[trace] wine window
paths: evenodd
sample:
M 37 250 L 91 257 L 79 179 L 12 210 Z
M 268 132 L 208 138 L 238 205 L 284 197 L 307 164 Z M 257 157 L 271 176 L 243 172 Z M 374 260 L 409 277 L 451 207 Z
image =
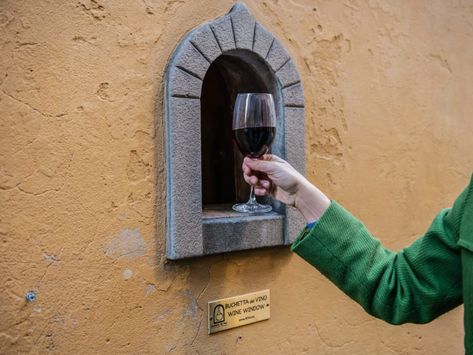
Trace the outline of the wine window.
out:
M 202 168 L 202 201 L 204 211 L 220 210 L 224 211 L 236 201 L 241 202 L 248 198 L 249 188 L 242 178 L 241 166 L 243 157 L 233 143 L 232 138 L 232 109 L 237 93 L 253 92 L 272 93 L 274 97 L 278 97 L 277 82 L 272 82 L 274 78 L 269 69 L 255 54 L 243 51 L 235 50 L 223 55 L 219 56 L 209 67 L 203 81 L 201 99 L 201 146 Z
M 304 121 L 304 102 L 302 88 L 297 70 L 288 53 L 277 39 L 258 23 L 243 4 L 236 4 L 227 15 L 206 23 L 190 32 L 176 48 L 166 69 L 165 94 L 166 155 L 167 163 L 167 258 L 178 259 L 232 251 L 290 244 L 304 223 L 296 211 L 268 198 L 263 202 L 272 206 L 272 212 L 254 215 L 231 211 L 232 203 L 245 201 L 249 194 L 249 188 L 243 180 L 241 170 L 242 156 L 234 145 L 232 137 L 232 111 L 237 93 L 253 92 L 270 93 L 274 99 L 277 120 L 276 137 L 272 146 L 272 152 L 286 159 L 302 172 L 305 168 Z

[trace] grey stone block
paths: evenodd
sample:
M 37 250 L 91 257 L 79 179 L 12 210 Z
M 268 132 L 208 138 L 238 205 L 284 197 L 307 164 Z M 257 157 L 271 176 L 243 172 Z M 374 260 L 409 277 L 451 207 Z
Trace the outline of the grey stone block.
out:
M 248 10 L 244 4 L 238 3 L 232 9 L 230 13 L 231 15 L 235 37 L 235 42 L 236 48 L 243 49 L 247 49 L 252 50 L 255 24 L 255 20 Z
M 305 135 L 305 125 L 304 108 L 292 107 L 285 107 L 285 134 L 286 160 L 299 172 L 304 175 L 306 174 Z M 305 221 L 302 215 L 294 208 L 288 207 L 286 211 L 287 219 L 286 225 L 285 242 L 287 244 L 291 244 L 295 239 L 300 231 L 305 225 Z
M 283 118 L 284 112 L 280 112 L 279 107 L 277 110 L 277 116 L 278 114 L 277 120 L 276 135 L 273 143 L 271 149 L 271 153 L 279 156 L 285 158 L 285 122 Z M 286 206 L 276 200 L 272 203 L 273 207 L 273 210 L 283 214 L 285 214 Z
M 235 45 L 233 30 L 229 14 L 225 16 L 220 18 L 210 23 L 210 26 L 214 33 L 216 37 L 221 49 L 223 52 L 231 50 L 236 48 Z
M 194 47 L 190 41 L 186 40 L 178 49 L 174 62 L 175 66 L 180 67 L 189 72 L 193 74 L 201 79 L 203 79 L 208 68 L 210 64 L 200 52 Z
M 172 96 L 182 96 L 189 97 L 200 98 L 202 86 L 202 80 L 199 79 L 178 68 L 173 66 L 169 70 L 169 89 Z
M 287 208 L 286 216 L 287 220 L 286 219 L 285 237 L 284 244 L 288 245 L 293 243 L 296 238 L 302 229 L 306 226 L 306 222 L 304 218 L 300 212 L 296 209 L 292 207 Z
M 301 83 L 297 83 L 297 84 L 290 86 L 287 87 L 282 90 L 283 91 L 284 103 L 285 106 L 292 106 L 303 107 L 304 105 L 304 98 L 302 85 Z
M 201 170 L 200 139 L 200 100 L 193 99 L 175 98 L 171 97 L 167 108 L 168 118 L 166 127 L 167 137 L 166 147 L 167 153 L 167 193 L 168 213 L 167 226 L 168 230 L 167 249 L 168 259 L 179 259 L 203 254 L 202 231 Z
M 292 107 L 285 107 L 285 137 L 284 137 L 286 149 L 286 160 L 297 170 L 303 174 L 305 174 L 305 127 L 304 108 Z
M 280 69 L 276 74 L 280 81 L 283 87 L 300 82 L 300 78 L 297 71 L 296 67 L 293 61 L 289 59 Z
M 268 54 L 269 50 L 274 39 L 273 35 L 258 23 L 256 23 L 255 33 L 255 37 L 253 47 L 253 51 L 258 54 L 264 59 L 265 59 Z
M 257 248 L 274 246 L 284 244 L 284 233 L 283 222 L 284 216 L 273 212 L 258 216 L 249 216 L 203 220 L 203 226 L 204 240 L 203 242 L 205 254 L 211 254 Z
M 290 57 L 287 51 L 280 42 L 276 39 L 275 39 L 270 49 L 266 59 L 267 61 L 270 65 L 272 69 L 276 72 L 290 59 Z
M 221 55 L 221 51 L 216 39 L 210 28 L 208 24 L 196 29 L 191 35 L 189 39 L 196 46 L 210 62 L 213 62 L 217 57 Z

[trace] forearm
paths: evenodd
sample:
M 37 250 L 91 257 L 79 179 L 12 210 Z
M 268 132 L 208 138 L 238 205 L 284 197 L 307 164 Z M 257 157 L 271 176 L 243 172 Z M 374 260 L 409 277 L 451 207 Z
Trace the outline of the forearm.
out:
M 318 221 L 330 205 L 330 201 L 326 195 L 308 181 L 304 179 L 299 185 L 298 191 L 296 195 L 295 202 L 295 206 L 301 213 L 304 217 L 308 223 Z

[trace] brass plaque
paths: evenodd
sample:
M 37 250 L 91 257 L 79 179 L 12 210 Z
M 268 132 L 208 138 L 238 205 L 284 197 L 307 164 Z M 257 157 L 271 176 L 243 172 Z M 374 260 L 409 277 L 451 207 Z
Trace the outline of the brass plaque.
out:
M 208 302 L 208 334 L 210 334 L 229 329 L 265 320 L 270 318 L 270 289 L 232 297 Z

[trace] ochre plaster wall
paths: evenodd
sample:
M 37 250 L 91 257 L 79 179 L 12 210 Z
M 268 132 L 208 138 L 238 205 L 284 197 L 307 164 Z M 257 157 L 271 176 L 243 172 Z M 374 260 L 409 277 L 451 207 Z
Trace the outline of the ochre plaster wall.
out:
M 3 0 L 0 5 L 0 353 L 118 353 L 283 354 L 293 353 L 322 354 L 462 354 L 462 311 L 461 307 L 427 325 L 390 326 L 369 316 L 287 248 L 241 252 L 173 263 L 164 262 L 165 170 L 163 147 L 163 74 L 167 60 L 183 35 L 199 24 L 228 12 L 233 2 L 217 0 L 193 1 L 133 1 L 77 0 L 73 1 Z M 465 0 L 375 1 L 252 0 L 246 2 L 256 18 L 281 39 L 296 61 L 305 87 L 308 177 L 355 214 L 390 248 L 401 249 L 426 229 L 437 211 L 449 205 L 467 183 L 473 166 L 473 70 L 473 2 Z M 271 288 L 272 312 L 271 320 L 209 336 L 206 332 L 205 308 L 208 300 L 264 289 Z M 23 297 L 31 288 L 37 292 L 37 301 L 27 304 Z

